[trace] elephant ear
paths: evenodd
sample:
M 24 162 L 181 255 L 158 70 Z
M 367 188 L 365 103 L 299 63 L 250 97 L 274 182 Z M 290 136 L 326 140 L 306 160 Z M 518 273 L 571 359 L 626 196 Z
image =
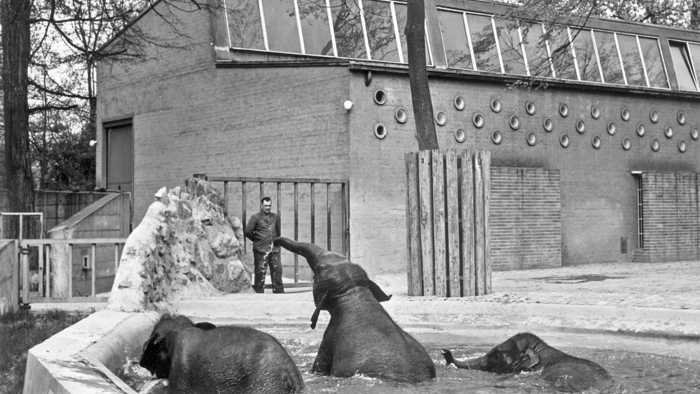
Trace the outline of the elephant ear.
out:
M 368 281 L 369 288 L 372 293 L 377 301 L 382 302 L 387 301 L 391 299 L 391 295 L 387 295 L 376 283 L 371 280 Z
M 321 296 L 319 301 L 311 317 L 311 329 L 315 329 L 320 312 L 323 308 L 326 301 L 327 295 L 327 293 L 323 293 Z

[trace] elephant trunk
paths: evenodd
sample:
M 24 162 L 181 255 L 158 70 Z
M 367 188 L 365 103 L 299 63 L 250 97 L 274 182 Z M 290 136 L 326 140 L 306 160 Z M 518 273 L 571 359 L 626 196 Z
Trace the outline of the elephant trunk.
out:
M 304 256 L 313 272 L 316 274 L 319 263 L 319 257 L 327 251 L 311 243 L 297 242 L 284 237 L 278 237 L 273 242 L 275 246 L 281 246 L 292 252 Z
M 459 368 L 464 369 L 484 370 L 487 366 L 487 361 L 485 356 L 480 357 L 471 359 L 468 359 L 464 361 L 459 361 L 455 359 L 450 351 L 446 349 L 442 349 L 442 353 L 445 359 L 447 365 L 452 364 Z

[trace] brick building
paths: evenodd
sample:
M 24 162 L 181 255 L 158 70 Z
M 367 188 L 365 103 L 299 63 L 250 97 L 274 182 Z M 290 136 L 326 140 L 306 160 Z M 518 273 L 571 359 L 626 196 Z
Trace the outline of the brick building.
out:
M 700 258 L 700 142 L 697 137 L 700 126 L 700 33 L 651 25 L 592 18 L 583 28 L 564 18 L 555 26 L 512 18 L 512 8 L 482 1 L 428 0 L 426 12 L 429 71 L 440 149 L 480 149 L 492 153 L 491 256 L 497 270 L 611 261 L 674 261 Z M 194 173 L 222 176 L 343 179 L 349 183 L 349 245 L 353 258 L 373 273 L 405 270 L 406 244 L 405 152 L 416 151 L 406 60 L 406 3 L 395 1 L 222 0 L 209 9 L 174 9 L 159 1 L 132 24 L 152 38 L 142 48 L 145 58 L 130 62 L 102 62 L 98 69 L 98 185 L 134 191 L 135 221 L 139 221 L 158 187 L 177 184 Z M 126 31 L 108 45 L 119 46 Z

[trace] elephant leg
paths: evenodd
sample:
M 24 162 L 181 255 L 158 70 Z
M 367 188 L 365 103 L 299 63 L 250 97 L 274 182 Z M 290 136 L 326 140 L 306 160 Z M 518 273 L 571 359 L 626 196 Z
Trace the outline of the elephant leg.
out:
M 332 367 L 332 354 L 329 343 L 324 333 L 324 338 L 320 346 L 315 360 L 312 367 L 312 372 L 317 373 L 324 375 L 330 375 Z

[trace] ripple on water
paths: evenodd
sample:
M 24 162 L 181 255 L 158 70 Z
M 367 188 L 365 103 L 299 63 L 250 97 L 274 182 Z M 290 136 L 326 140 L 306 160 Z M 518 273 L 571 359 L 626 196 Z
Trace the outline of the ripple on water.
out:
M 470 347 L 447 345 L 427 349 L 436 366 L 437 378 L 433 381 L 413 385 L 388 382 L 363 376 L 356 376 L 349 378 L 339 378 L 316 375 L 309 373 L 316 353 L 305 347 L 300 353 L 290 349 L 290 353 L 302 372 L 308 393 L 410 393 L 503 393 L 558 393 L 537 373 L 523 373 L 512 375 L 499 375 L 482 371 L 464 370 L 445 366 L 439 348 L 447 347 L 452 349 L 458 358 L 471 357 L 489 350 L 489 347 Z M 700 363 L 685 359 L 640 353 L 579 348 L 562 348 L 567 353 L 594 361 L 605 367 L 615 380 L 615 384 L 604 393 L 700 392 Z M 586 393 L 599 393 L 602 391 L 587 391 Z M 286 342 L 282 341 L 283 345 L 287 346 Z

